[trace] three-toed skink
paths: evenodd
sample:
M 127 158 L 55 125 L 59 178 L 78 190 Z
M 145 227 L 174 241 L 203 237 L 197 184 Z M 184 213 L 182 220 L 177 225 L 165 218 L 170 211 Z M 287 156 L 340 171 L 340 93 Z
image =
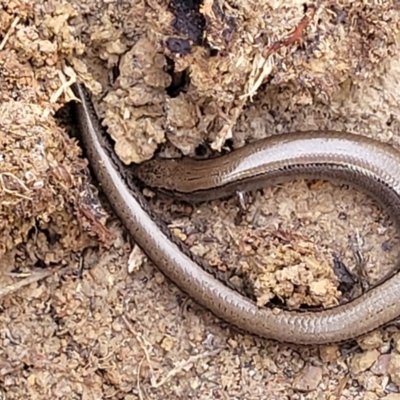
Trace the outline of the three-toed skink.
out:
M 80 102 L 77 106 L 78 121 L 81 132 L 81 139 L 91 168 L 113 208 L 134 240 L 161 271 L 193 299 L 226 321 L 250 333 L 284 342 L 302 344 L 321 344 L 345 341 L 360 336 L 384 325 L 400 316 L 400 273 L 397 273 L 349 303 L 325 310 L 301 312 L 258 307 L 254 302 L 227 286 L 213 275 L 206 263 L 192 254 L 188 248 L 172 235 L 167 226 L 153 213 L 127 168 L 115 154 L 106 133 L 100 124 L 89 95 L 82 85 L 75 84 L 74 90 Z M 297 132 L 276 136 L 255 142 L 221 157 L 199 161 L 185 158 L 178 160 L 154 160 L 141 164 L 136 171 L 138 177 L 151 187 L 167 192 L 184 199 L 195 200 L 204 200 L 226 196 L 238 190 L 256 189 L 288 180 L 303 178 L 333 179 L 348 183 L 373 196 L 400 227 L 400 154 L 390 146 L 359 135 L 330 131 L 309 132 Z

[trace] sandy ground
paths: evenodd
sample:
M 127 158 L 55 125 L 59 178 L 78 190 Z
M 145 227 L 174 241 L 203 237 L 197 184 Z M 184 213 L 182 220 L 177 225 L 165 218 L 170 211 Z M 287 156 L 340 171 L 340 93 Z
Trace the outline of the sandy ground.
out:
M 265 63 L 265 77 L 252 102 L 239 98 L 257 85 L 248 83 L 255 64 L 264 65 L 246 46 L 245 36 L 260 54 L 264 45 L 260 40 L 276 40 L 287 37 L 304 15 L 304 7 L 293 0 L 284 7 L 278 2 L 220 2 L 225 14 L 236 15 L 236 27 L 229 36 L 243 62 L 227 62 L 223 56 L 205 65 L 203 47 L 194 45 L 189 56 L 170 54 L 161 46 L 166 37 L 183 37 L 171 28 L 173 20 L 163 1 L 133 2 L 73 1 L 69 3 L 33 1 L 1 1 L 1 149 L 8 164 L 2 166 L 2 276 L 0 282 L 0 392 L 3 399 L 368 399 L 400 399 L 400 335 L 396 327 L 385 328 L 357 341 L 338 346 L 289 346 L 243 334 L 197 305 L 157 270 L 131 241 L 105 200 L 100 211 L 98 197 L 88 180 L 77 143 L 68 137 L 61 119 L 54 120 L 53 114 L 70 99 L 60 88 L 70 77 L 60 65 L 67 60 L 79 77 L 98 95 L 101 84 L 108 94 L 97 98 L 99 108 L 117 145 L 120 157 L 128 162 L 149 159 L 160 144 L 170 141 L 163 151 L 174 154 L 171 143 L 190 156 L 201 142 L 218 151 L 229 138 L 235 148 L 245 141 L 297 129 L 330 129 L 347 130 L 374 137 L 399 147 L 397 112 L 400 90 L 397 38 L 399 15 L 397 9 L 384 10 L 379 2 L 358 9 L 350 2 L 339 2 L 329 7 L 319 7 L 302 43 L 282 49 L 272 64 Z M 327 306 L 339 300 L 330 269 L 333 254 L 355 272 L 361 260 L 371 284 L 391 269 L 399 249 L 398 237 L 388 217 L 366 196 L 342 185 L 301 180 L 251 194 L 248 211 L 238 225 L 236 218 L 239 210 L 236 198 L 191 207 L 156 198 L 151 201 L 180 238 L 218 269 L 236 266 L 256 280 L 260 297 L 278 294 L 293 309 L 304 303 Z M 304 251 L 322 273 L 303 285 L 313 285 L 316 295 L 309 299 L 290 289 L 290 279 L 302 279 Z M 175 72 L 193 65 L 190 88 L 180 96 L 170 97 L 165 90 L 172 82 L 164 52 L 175 64 Z M 232 22 L 207 8 L 203 13 L 215 16 L 208 21 L 207 34 L 212 47 L 231 51 L 233 45 L 218 42 L 217 32 L 231 33 Z M 289 259 L 294 266 L 277 283 L 275 271 L 261 269 L 260 259 L 267 259 L 273 249 L 284 262 Z M 43 178 L 41 187 L 25 173 L 33 158 L 32 171 Z M 112 77 L 112 70 L 119 65 L 119 78 Z M 28 277 L 36 282 L 18 287 Z M 25 163 L 13 163 L 12 153 Z M 206 77 L 224 76 L 218 82 Z

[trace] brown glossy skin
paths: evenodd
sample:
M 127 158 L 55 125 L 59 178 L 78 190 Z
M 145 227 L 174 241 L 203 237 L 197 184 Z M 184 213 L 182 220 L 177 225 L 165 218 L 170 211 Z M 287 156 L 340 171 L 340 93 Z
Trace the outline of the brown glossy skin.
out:
M 78 106 L 78 119 L 82 133 L 82 139 L 91 167 L 115 211 L 137 243 L 160 270 L 196 301 L 223 319 L 250 333 L 284 342 L 302 344 L 321 344 L 345 341 L 367 333 L 388 323 L 400 315 L 400 274 L 396 274 L 353 301 L 334 308 L 316 312 L 299 312 L 260 308 L 253 302 L 228 287 L 214 277 L 206 264 L 192 255 L 188 249 L 172 236 L 165 224 L 153 214 L 127 169 L 114 154 L 106 135 L 100 126 L 90 100 L 81 86 L 75 86 L 76 93 L 83 103 Z M 302 177 L 322 177 L 351 183 L 372 195 L 385 207 L 398 225 L 400 221 L 400 155 L 390 147 L 360 136 L 344 133 L 321 131 L 289 134 L 257 142 L 221 158 L 198 162 L 191 160 L 144 164 L 138 171 L 138 175 L 154 187 L 158 184 L 184 198 L 206 199 L 220 197 L 236 190 L 252 189 L 287 180 Z

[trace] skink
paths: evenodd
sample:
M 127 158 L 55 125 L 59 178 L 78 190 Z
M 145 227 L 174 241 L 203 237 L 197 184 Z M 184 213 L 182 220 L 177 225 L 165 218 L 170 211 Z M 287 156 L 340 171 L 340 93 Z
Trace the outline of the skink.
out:
M 212 275 L 207 264 L 193 255 L 190 250 L 171 234 L 167 226 L 152 211 L 128 169 L 115 154 L 106 133 L 100 124 L 89 95 L 83 86 L 76 84 L 74 90 L 80 102 L 77 106 L 78 123 L 81 131 L 81 139 L 91 168 L 113 208 L 134 240 L 161 271 L 193 299 L 222 319 L 250 333 L 266 338 L 288 343 L 303 344 L 322 344 L 346 341 L 365 334 L 385 325 L 400 316 L 400 272 L 394 275 L 347 304 L 320 311 L 299 312 L 258 307 L 254 302 L 227 286 Z M 330 131 L 290 133 L 258 141 L 224 156 L 204 161 L 187 159 L 168 161 L 153 160 L 139 165 L 136 175 L 150 186 L 189 200 L 204 200 L 226 196 L 238 190 L 256 189 L 288 180 L 303 178 L 320 178 L 337 180 L 348 183 L 372 195 L 394 219 L 395 224 L 400 227 L 400 154 L 389 146 L 359 135 Z

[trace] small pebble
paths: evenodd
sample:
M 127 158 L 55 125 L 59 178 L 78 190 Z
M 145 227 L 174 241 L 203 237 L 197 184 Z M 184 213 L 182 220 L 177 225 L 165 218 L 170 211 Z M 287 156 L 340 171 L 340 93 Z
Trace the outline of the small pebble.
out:
M 307 365 L 302 371 L 300 375 L 296 378 L 293 384 L 293 389 L 303 392 L 307 392 L 315 390 L 318 386 L 322 378 L 322 368 L 310 365 Z
M 392 393 L 390 394 L 389 394 L 381 398 L 381 400 L 400 400 L 400 394 L 396 393 Z
M 400 353 L 400 333 L 397 333 L 393 335 L 393 343 L 396 350 L 396 351 Z
M 376 349 L 381 347 L 383 343 L 382 333 L 379 331 L 375 331 L 358 340 L 358 343 L 362 350 L 366 351 L 367 350 L 371 350 Z
M 369 392 L 365 392 L 365 394 L 363 396 L 363 400 L 377 400 L 378 398 L 378 397 L 375 393 L 368 391 Z
M 337 359 L 340 355 L 339 347 L 336 345 L 328 345 L 326 346 L 321 346 L 319 350 L 320 356 L 322 361 L 325 363 L 336 361 Z
M 400 386 L 400 354 L 391 354 L 388 371 L 389 374 L 392 382 L 398 386 Z
M 355 355 L 351 361 L 351 365 L 350 363 L 352 373 L 356 375 L 370 368 L 378 358 L 380 354 L 377 350 L 371 350 L 361 353 Z
M 129 256 L 127 270 L 128 268 L 128 273 L 130 274 L 136 271 L 139 271 L 145 262 L 147 258 L 143 251 L 141 250 L 139 246 L 135 245 Z
M 389 363 L 391 358 L 391 354 L 384 354 L 380 356 L 379 357 L 375 363 L 371 368 L 371 371 L 376 375 L 380 376 L 385 375 L 388 373 Z
M 184 241 L 187 239 L 187 236 L 181 229 L 177 228 L 173 228 L 172 231 L 173 233 L 179 240 Z

